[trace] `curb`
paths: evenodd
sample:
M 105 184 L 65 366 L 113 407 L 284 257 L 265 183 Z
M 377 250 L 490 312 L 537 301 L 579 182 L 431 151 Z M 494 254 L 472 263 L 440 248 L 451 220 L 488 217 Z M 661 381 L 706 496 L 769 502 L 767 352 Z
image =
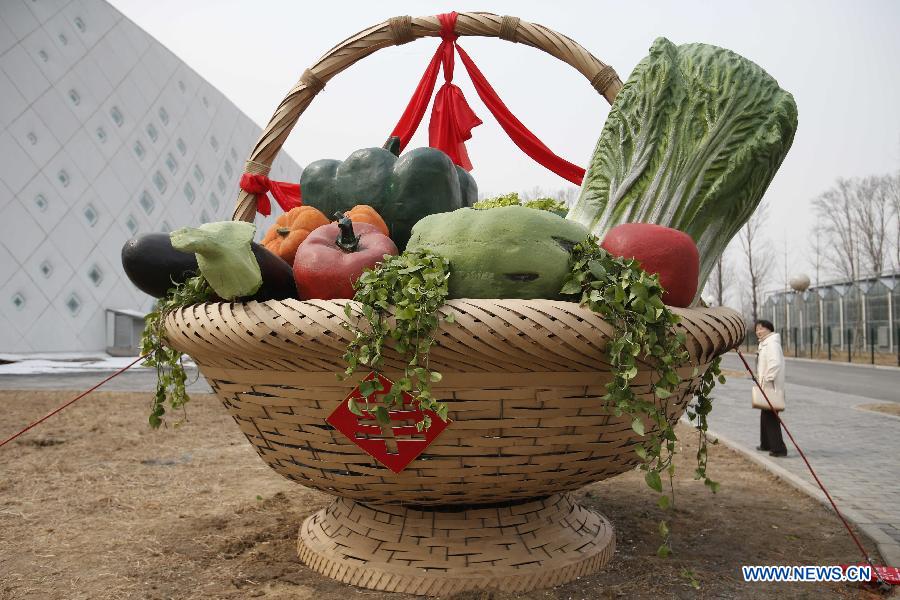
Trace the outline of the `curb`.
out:
M 834 360 L 815 359 L 790 356 L 784 355 L 785 360 L 811 363 L 827 365 L 834 365 L 866 369 L 887 370 L 900 371 L 900 366 L 881 365 L 877 365 L 857 363 L 849 363 L 844 361 Z M 756 353 L 752 352 L 743 352 L 744 357 L 756 357 Z
M 723 442 L 727 446 L 743 455 L 751 461 L 785 482 L 822 503 L 830 511 L 834 510 L 825 495 L 819 488 L 787 470 L 762 457 L 759 453 L 712 430 L 708 430 L 707 434 Z M 900 566 L 900 544 L 894 540 L 871 522 L 871 518 L 866 517 L 852 508 L 843 508 L 839 507 L 842 515 L 850 522 L 876 543 L 877 549 L 886 565 L 893 566 Z

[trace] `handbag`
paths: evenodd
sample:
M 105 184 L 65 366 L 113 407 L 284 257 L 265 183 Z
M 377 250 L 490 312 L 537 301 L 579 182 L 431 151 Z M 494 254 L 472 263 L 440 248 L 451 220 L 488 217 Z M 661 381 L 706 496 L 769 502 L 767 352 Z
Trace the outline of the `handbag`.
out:
M 781 411 L 785 410 L 785 398 L 784 391 L 778 389 L 770 382 L 763 382 L 761 383 L 770 402 L 775 411 Z M 757 409 L 772 410 L 758 387 L 754 385 L 752 389 L 752 407 Z

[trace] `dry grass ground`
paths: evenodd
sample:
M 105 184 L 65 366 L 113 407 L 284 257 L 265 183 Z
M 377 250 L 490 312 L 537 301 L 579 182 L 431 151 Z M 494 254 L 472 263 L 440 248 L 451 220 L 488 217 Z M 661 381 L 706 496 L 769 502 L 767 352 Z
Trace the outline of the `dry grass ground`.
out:
M 246 598 L 339 600 L 384 597 L 381 593 L 349 587 L 315 574 L 299 563 L 295 551 L 296 532 L 303 518 L 326 505 L 330 497 L 289 482 L 271 471 L 258 457 L 213 396 L 197 396 L 190 406 L 190 422 L 178 430 L 149 431 L 145 424 L 150 395 L 141 393 L 97 393 L 84 399 L 0 451 L 0 598 L 22 600 L 97 600 L 127 598 L 168 599 Z M 853 584 L 745 584 L 740 577 L 741 564 L 834 564 L 858 561 L 857 551 L 836 518 L 819 505 L 720 445 L 711 449 L 711 473 L 723 486 L 715 496 L 689 477 L 696 438 L 684 427 L 685 451 L 677 464 L 682 475 L 676 482 L 677 508 L 668 514 L 676 555 L 667 559 L 656 558 L 657 523 L 663 515 L 637 472 L 582 489 L 583 501 L 608 515 L 617 530 L 617 551 L 612 563 L 600 573 L 554 589 L 535 591 L 521 597 L 532 599 L 607 598 L 879 598 L 878 594 Z M 1 392 L 0 397 L 0 440 L 73 396 L 67 392 Z M 513 597 L 500 591 L 457 595 L 457 600 L 505 599 Z

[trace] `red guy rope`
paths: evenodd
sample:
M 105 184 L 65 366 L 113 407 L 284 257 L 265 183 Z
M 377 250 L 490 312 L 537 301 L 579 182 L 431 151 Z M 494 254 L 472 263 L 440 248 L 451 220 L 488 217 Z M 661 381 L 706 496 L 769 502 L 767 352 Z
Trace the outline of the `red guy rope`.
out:
M 149 354 L 141 356 L 125 367 L 116 372 L 70 401 L 54 410 L 40 419 L 27 426 L 27 427 L 0 443 L 1 447 L 12 441 L 44 421 L 61 411 L 98 388 L 149 356 Z

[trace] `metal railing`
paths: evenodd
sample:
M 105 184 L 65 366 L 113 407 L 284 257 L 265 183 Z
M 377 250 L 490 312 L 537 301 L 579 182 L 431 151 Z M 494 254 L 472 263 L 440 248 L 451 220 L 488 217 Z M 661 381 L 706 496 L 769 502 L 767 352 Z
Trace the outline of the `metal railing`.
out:
M 887 344 L 880 343 L 876 327 L 870 327 L 866 335 L 861 335 L 860 331 L 850 328 L 845 329 L 842 336 L 839 328 L 827 327 L 821 332 L 817 325 L 806 328 L 793 327 L 789 329 L 783 328 L 778 329 L 781 338 L 784 355 L 789 357 L 806 358 L 864 364 L 900 366 L 900 324 L 891 334 L 896 337 Z M 747 352 L 755 351 L 758 343 L 754 333 L 750 331 L 745 338 L 744 346 Z M 835 339 L 834 330 L 840 339 Z M 895 350 L 888 350 L 886 346 Z

